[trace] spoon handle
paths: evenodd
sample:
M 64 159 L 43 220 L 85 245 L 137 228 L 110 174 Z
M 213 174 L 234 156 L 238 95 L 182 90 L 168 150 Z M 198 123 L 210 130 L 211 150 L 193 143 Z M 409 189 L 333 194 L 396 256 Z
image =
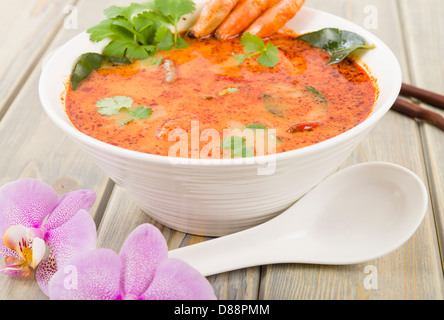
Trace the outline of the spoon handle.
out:
M 291 208 L 277 217 L 267 222 L 247 230 L 201 243 L 169 251 L 169 257 L 181 259 L 189 264 L 203 275 L 207 276 L 254 266 L 290 262 L 295 262 L 307 254 L 301 245 L 296 251 L 293 244 L 301 242 L 306 235 L 306 231 L 295 226 L 294 221 L 298 214 Z M 287 228 L 292 228 L 291 233 L 285 232 Z M 293 253 L 289 255 L 289 250 Z
M 266 264 L 267 257 L 267 253 L 272 245 L 272 241 L 268 236 L 259 237 L 259 233 L 254 228 L 245 231 L 193 245 L 169 251 L 169 258 L 177 258 L 186 262 L 203 275 L 207 276 L 249 267 L 253 266 Z M 269 241 L 264 241 L 266 237 Z

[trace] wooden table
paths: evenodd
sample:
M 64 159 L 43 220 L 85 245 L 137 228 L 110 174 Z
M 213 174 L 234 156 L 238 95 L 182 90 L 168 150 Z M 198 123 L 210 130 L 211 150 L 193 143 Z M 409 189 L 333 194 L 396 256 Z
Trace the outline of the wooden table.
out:
M 181 233 L 161 226 L 144 213 L 82 152 L 54 125 L 44 112 L 39 100 L 38 85 L 42 62 L 47 54 L 74 36 L 103 19 L 102 11 L 111 4 L 126 5 L 132 1 L 78 0 L 0 0 L 0 185 L 24 177 L 35 178 L 52 185 L 61 194 L 77 188 L 94 190 L 99 198 L 90 212 L 98 227 L 98 246 L 118 250 L 126 237 L 138 224 L 151 222 L 160 228 L 171 249 L 203 241 L 205 238 Z M 273 299 L 338 300 L 381 299 L 442 299 L 444 294 L 441 242 L 444 234 L 444 133 L 426 123 L 419 122 L 390 111 L 346 161 L 342 167 L 369 161 L 388 161 L 408 168 L 418 174 L 429 187 L 430 201 L 427 214 L 420 228 L 406 244 L 391 254 L 367 263 L 345 266 L 331 266 L 292 264 L 261 266 L 208 277 L 219 299 L 269 300 Z M 444 94 L 444 1 L 437 0 L 307 0 L 306 6 L 320 9 L 346 18 L 369 29 L 389 45 L 399 59 L 403 69 L 405 82 Z M 32 278 L 24 280 L 0 275 L 0 299 L 46 299 Z

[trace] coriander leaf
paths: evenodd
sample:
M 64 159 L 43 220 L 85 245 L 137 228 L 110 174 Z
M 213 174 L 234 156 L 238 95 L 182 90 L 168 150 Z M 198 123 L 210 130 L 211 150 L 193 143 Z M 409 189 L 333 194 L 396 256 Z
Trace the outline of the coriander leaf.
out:
M 176 40 L 175 48 L 177 49 L 181 49 L 187 47 L 188 45 L 188 44 L 183 38 L 179 37 Z
M 140 13 L 132 19 L 135 29 L 139 32 L 143 31 L 146 27 L 151 26 L 155 26 L 156 29 L 161 26 L 168 26 L 170 23 L 166 18 L 159 14 L 153 11 L 145 11 Z
M 195 9 L 195 3 L 191 0 L 154 0 L 154 4 L 155 10 L 157 10 L 165 19 L 169 21 L 174 28 L 174 44 L 177 45 L 179 37 L 178 23 L 183 15 L 192 13 Z M 184 45 L 184 41 L 181 41 L 181 47 L 185 46 Z
M 141 11 L 147 9 L 146 5 L 136 3 L 132 3 L 130 6 L 126 7 L 122 7 L 116 6 L 114 5 L 104 10 L 104 14 L 109 18 L 118 17 L 116 16 L 121 16 L 129 20 L 133 15 L 139 11 Z
M 149 118 L 152 114 L 152 109 L 148 107 L 143 106 L 139 106 L 136 110 L 130 112 L 130 115 L 135 118 L 140 119 L 145 119 Z
M 150 45 L 155 44 L 155 37 L 157 29 L 157 25 L 151 24 L 146 26 L 146 27 L 139 31 L 137 31 L 136 38 L 137 43 L 140 45 Z
M 103 21 L 97 25 L 88 29 L 87 32 L 90 33 L 90 40 L 94 42 L 98 42 L 108 38 L 113 39 L 117 39 L 122 38 L 130 40 L 134 38 L 135 29 L 132 27 L 125 18 L 121 17 L 116 17 L 109 19 Z
M 124 56 L 129 59 L 142 60 L 148 58 L 156 53 L 156 47 L 151 45 L 140 45 L 131 41 L 119 39 L 117 40 L 113 40 L 103 49 L 102 53 L 107 56 Z
M 139 45 L 136 43 L 132 42 L 127 44 L 127 50 L 125 54 L 128 58 L 138 60 L 142 60 L 147 59 L 149 56 L 153 56 L 157 51 L 156 47 L 153 45 Z
M 222 143 L 222 149 L 229 150 L 231 150 L 231 156 L 235 158 L 240 158 L 253 157 L 254 155 L 254 151 L 252 147 L 246 145 L 246 139 L 241 137 L 234 136 L 230 136 L 230 137 L 225 138 Z
M 80 82 L 84 80 L 93 70 L 100 68 L 101 64 L 107 58 L 97 53 L 85 53 L 80 56 L 77 61 L 71 73 L 71 78 L 70 76 L 72 90 L 75 90 Z
M 174 45 L 174 38 L 173 34 L 169 28 L 165 26 L 161 26 L 161 27 L 157 29 L 156 34 L 154 40 L 157 44 L 158 49 L 162 50 L 163 51 L 167 51 L 173 49 Z
M 107 38 L 111 38 L 115 36 L 115 32 L 111 28 L 112 23 L 113 23 L 112 19 L 108 19 L 101 22 L 97 25 L 87 29 L 87 32 L 90 33 L 90 40 L 94 42 L 99 42 Z
M 376 46 L 368 44 L 364 38 L 359 35 L 349 31 L 346 31 L 335 28 L 326 28 L 297 37 L 296 39 L 304 41 L 314 46 L 326 51 L 332 55 L 328 64 L 329 65 L 337 64 L 346 58 L 349 54 L 358 49 L 371 49 Z
M 241 43 L 244 47 L 245 52 L 248 53 L 259 52 L 263 52 L 265 49 L 265 45 L 262 39 L 249 33 L 246 33 L 241 39 Z
M 106 45 L 102 52 L 103 55 L 110 56 L 125 56 L 126 51 L 129 43 L 131 43 L 130 41 L 119 39 L 115 39 L 117 40 L 113 40 Z
M 278 55 L 278 48 L 272 44 L 268 43 L 266 48 L 265 50 L 260 57 L 259 56 L 257 60 L 261 65 L 271 68 L 269 67 L 274 67 L 278 63 L 280 59 Z
M 119 7 L 114 5 L 104 10 L 104 14 L 109 18 L 111 18 L 119 16 L 127 17 L 128 15 L 128 8 L 126 7 Z
M 116 18 L 113 22 L 110 28 L 115 31 L 115 34 L 119 36 L 131 39 L 133 39 L 136 32 L 133 23 L 125 19 L 121 18 Z
M 170 20 L 171 24 L 176 25 L 179 21 L 182 16 L 191 13 L 195 10 L 195 3 L 190 0 L 155 0 L 154 3 L 155 7 L 162 15 L 166 17 Z
M 134 101 L 132 98 L 124 96 L 117 96 L 115 97 L 109 98 L 105 98 L 100 100 L 96 103 L 96 107 L 100 110 L 97 111 L 101 114 L 106 115 L 114 115 L 118 113 L 121 109 L 124 109 L 129 110 L 131 107 Z
M 267 127 L 259 123 L 252 123 L 254 124 L 250 124 L 245 127 L 248 129 L 268 129 Z
M 256 36 L 249 33 L 245 33 L 241 39 L 241 43 L 244 47 L 244 51 L 248 53 L 245 55 L 235 55 L 236 58 L 239 64 L 243 63 L 246 58 L 256 55 L 259 55 L 257 62 L 262 65 L 266 67 L 274 67 L 278 63 L 280 59 L 278 55 L 278 48 L 270 43 L 265 46 L 263 40 Z

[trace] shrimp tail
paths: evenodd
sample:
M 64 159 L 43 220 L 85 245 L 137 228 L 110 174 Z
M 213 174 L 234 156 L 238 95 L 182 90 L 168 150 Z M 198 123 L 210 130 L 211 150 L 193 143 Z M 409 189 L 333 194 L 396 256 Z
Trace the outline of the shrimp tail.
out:
M 236 5 L 239 0 L 209 0 L 205 5 L 202 10 L 197 21 L 188 32 L 188 36 L 195 38 L 201 38 L 209 35 L 213 33 L 216 29 L 225 19 Z
M 280 1 L 281 0 L 241 0 L 237 5 L 232 12 L 226 19 L 219 27 L 215 32 L 215 36 L 217 39 L 226 40 L 230 38 L 238 35 L 247 28 L 263 13 L 268 9 Z
M 275 33 L 284 26 L 290 20 L 297 14 L 304 4 L 306 0 L 282 0 L 262 14 L 245 32 L 248 32 L 261 38 L 265 38 L 270 36 Z

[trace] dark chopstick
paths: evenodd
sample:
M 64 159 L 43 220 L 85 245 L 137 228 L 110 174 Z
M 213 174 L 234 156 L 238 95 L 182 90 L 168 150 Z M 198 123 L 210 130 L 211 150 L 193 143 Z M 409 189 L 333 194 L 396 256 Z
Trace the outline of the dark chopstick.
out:
M 437 113 L 422 107 L 399 96 L 391 109 L 412 118 L 424 120 L 432 124 L 438 128 L 444 131 L 444 117 Z M 438 108 L 444 110 L 444 96 L 433 92 L 422 89 L 403 83 L 401 89 L 400 96 L 414 98 L 427 104 Z
M 401 98 L 398 98 L 391 109 L 410 117 L 427 121 L 444 131 L 444 117 L 437 113 L 421 107 L 418 105 Z
M 415 98 L 425 103 L 438 108 L 444 110 L 444 96 L 433 92 L 422 89 L 403 83 L 401 89 L 400 95 L 407 97 Z

